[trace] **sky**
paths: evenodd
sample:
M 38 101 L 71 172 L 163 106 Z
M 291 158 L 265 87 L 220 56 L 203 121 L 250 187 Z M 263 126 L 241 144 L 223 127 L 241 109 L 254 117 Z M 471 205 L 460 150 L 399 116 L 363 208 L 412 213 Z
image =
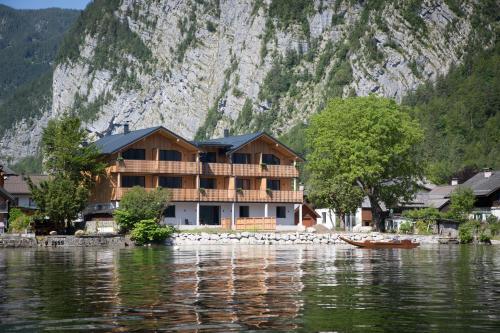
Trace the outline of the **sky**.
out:
M 18 9 L 36 9 L 57 7 L 58 8 L 80 9 L 84 9 L 85 7 L 91 0 L 0 0 L 0 4 L 2 4 Z

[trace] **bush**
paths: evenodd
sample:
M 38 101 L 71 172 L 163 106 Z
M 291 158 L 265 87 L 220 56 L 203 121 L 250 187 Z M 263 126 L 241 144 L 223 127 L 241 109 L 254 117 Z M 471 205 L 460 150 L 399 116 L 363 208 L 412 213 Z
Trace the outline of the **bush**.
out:
M 406 222 L 401 223 L 399 227 L 399 231 L 402 233 L 406 234 L 411 233 L 413 228 L 412 229 L 412 224 L 410 222 L 406 221 Z
M 416 223 L 415 228 L 418 234 L 427 235 L 432 234 L 432 231 L 431 226 L 433 223 L 434 222 L 423 220 L 417 220 Z
M 131 238 L 136 244 L 141 245 L 146 243 L 163 241 L 167 238 L 173 233 L 175 229 L 170 226 L 162 226 L 157 223 L 155 219 L 148 219 L 146 220 L 141 220 L 140 222 L 136 223 L 131 233 Z
M 139 221 L 151 219 L 158 220 L 168 204 L 170 196 L 170 192 L 168 190 L 160 188 L 153 191 L 147 191 L 143 188 L 139 187 L 135 187 L 125 193 L 120 202 L 120 207 L 114 211 L 114 216 L 115 220 L 120 227 L 121 231 L 126 232 L 132 230 Z
M 460 243 L 467 244 L 467 243 L 471 243 L 474 239 L 474 237 L 479 229 L 480 225 L 480 223 L 476 221 L 467 221 L 469 222 L 462 223 L 459 227 L 459 237 Z
M 9 223 L 9 232 L 14 232 L 21 233 L 26 231 L 29 227 L 31 220 L 31 218 L 25 214 L 18 208 L 14 208 L 10 210 Z
M 479 238 L 480 242 L 486 243 L 490 243 L 491 241 L 491 236 L 489 235 L 484 231 L 480 234 L 480 237 Z

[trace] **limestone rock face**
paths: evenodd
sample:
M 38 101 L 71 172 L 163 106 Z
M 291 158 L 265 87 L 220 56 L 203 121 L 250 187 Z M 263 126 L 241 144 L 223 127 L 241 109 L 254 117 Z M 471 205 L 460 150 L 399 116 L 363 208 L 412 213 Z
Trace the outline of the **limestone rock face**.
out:
M 39 118 L 20 121 L 0 139 L 2 154 L 18 158 L 36 153 L 42 130 L 48 120 L 67 112 L 81 113 L 87 127 L 96 137 L 120 131 L 120 125 L 128 121 L 131 129 L 162 125 L 191 140 L 202 126 L 199 135 L 209 137 L 221 135 L 225 127 L 236 133 L 264 129 L 279 135 L 321 108 L 329 97 L 339 96 L 377 94 L 398 100 L 421 83 L 446 73 L 451 65 L 460 62 L 471 37 L 471 19 L 474 15 L 475 1 L 462 1 L 460 15 L 452 11 L 444 1 L 426 0 L 412 14 L 420 24 L 414 27 L 408 18 L 407 9 L 397 1 L 388 1 L 380 8 L 370 10 L 365 4 L 349 1 L 311 0 L 312 9 L 285 22 L 279 13 L 270 9 L 274 0 L 255 1 L 247 0 L 208 0 L 202 1 L 180 0 L 123 0 L 110 14 L 141 41 L 150 54 L 145 60 L 125 52 L 117 54 L 116 43 L 105 42 L 87 26 L 78 46 L 78 58 L 61 61 L 54 67 L 51 106 L 44 107 Z M 103 48 L 112 49 L 117 59 L 98 66 L 98 56 Z M 284 89 L 270 83 L 274 77 L 286 85 Z M 244 104 L 249 118 L 241 121 Z

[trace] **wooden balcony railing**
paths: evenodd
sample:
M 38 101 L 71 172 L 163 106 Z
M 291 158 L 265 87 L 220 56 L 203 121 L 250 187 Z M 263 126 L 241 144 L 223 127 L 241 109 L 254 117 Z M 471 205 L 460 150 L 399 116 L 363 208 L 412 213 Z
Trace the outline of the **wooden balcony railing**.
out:
M 203 175 L 222 175 L 226 176 L 231 175 L 231 164 L 225 163 L 201 163 L 202 167 L 201 169 Z
M 303 200 L 303 191 L 273 191 L 247 190 L 239 191 L 229 190 L 207 189 L 200 190 L 198 189 L 170 189 L 172 196 L 170 201 L 189 201 L 212 202 L 254 202 L 301 203 Z M 122 196 L 131 188 L 122 188 L 124 187 L 115 189 L 114 200 L 121 200 Z M 146 188 L 147 191 L 154 190 L 154 188 Z
M 291 165 L 271 165 L 263 166 L 259 164 L 242 164 L 216 163 L 202 163 L 194 162 L 172 161 L 140 160 L 123 160 L 117 162 L 109 168 L 111 172 L 154 174 L 164 173 L 175 174 L 188 174 L 193 175 L 200 174 L 210 176 L 224 176 L 253 177 L 291 178 L 295 178 L 300 175 L 296 167 Z
M 299 176 L 298 170 L 295 166 L 291 165 L 269 165 L 263 166 L 259 164 L 233 164 L 233 173 L 235 176 L 246 177 L 255 177 L 294 178 Z
M 143 160 L 124 160 L 122 161 L 117 161 L 115 165 L 111 166 L 111 172 L 143 173 L 145 174 L 154 173 L 186 174 L 194 175 L 198 173 L 198 167 L 197 162 L 169 161 Z

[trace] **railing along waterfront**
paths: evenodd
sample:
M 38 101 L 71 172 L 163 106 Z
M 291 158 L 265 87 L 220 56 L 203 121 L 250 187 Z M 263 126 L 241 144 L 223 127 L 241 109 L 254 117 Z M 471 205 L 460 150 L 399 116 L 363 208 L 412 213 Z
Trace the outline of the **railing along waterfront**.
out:
M 243 190 L 239 191 L 231 190 L 205 189 L 169 189 L 172 195 L 171 197 L 171 201 L 189 201 L 212 202 L 270 202 L 283 203 L 287 202 L 292 203 L 299 203 L 303 201 L 303 191 L 272 191 L 250 190 Z M 120 200 L 126 192 L 132 188 L 125 188 L 121 187 L 116 189 L 115 193 L 114 200 Z M 154 188 L 144 188 L 148 191 L 154 190 Z
M 299 176 L 299 171 L 294 165 L 271 165 L 249 164 L 210 163 L 187 162 L 181 161 L 134 160 L 121 160 L 112 165 L 110 171 L 113 172 L 142 173 L 159 173 L 182 174 L 200 174 L 210 176 L 229 176 L 231 175 L 241 177 L 263 177 L 286 178 L 295 178 Z

